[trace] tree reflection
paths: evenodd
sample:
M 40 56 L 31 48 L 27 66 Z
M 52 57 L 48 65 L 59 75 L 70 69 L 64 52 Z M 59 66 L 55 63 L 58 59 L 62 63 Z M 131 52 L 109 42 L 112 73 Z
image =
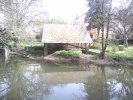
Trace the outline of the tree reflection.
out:
M 100 70 L 97 70 L 96 74 L 93 76 L 88 78 L 88 80 L 85 86 L 86 90 L 89 95 L 85 98 L 88 100 L 132 100 L 133 98 L 133 80 L 132 75 L 133 77 L 133 71 L 132 71 L 133 69 L 126 67 L 119 67 L 117 70 L 116 68 L 112 69 L 108 67 L 103 67 L 104 66 L 100 67 L 96 67 Z
M 0 100 L 6 99 L 7 100 L 39 100 L 37 99 L 42 100 L 40 99 L 44 98 L 44 94 L 47 95 L 49 94 L 49 90 L 47 85 L 41 81 L 42 79 L 40 78 L 42 78 L 39 72 L 33 71 L 34 72 L 29 71 L 31 70 L 27 71 L 27 67 L 25 63 L 25 61 L 19 60 L 14 60 L 12 61 L 8 61 L 10 62 L 6 63 L 5 67 L 2 67 L 1 65 L 0 69 L 1 73 L 0 74 Z M 2 65 L 4 65 L 3 63 Z
M 89 94 L 87 98 L 86 96 L 86 100 L 107 100 L 107 94 L 106 90 L 107 92 L 106 81 L 106 75 L 104 69 L 104 67 L 97 67 L 96 65 L 96 69 L 97 69 L 94 76 L 88 78 L 88 80 L 85 86 L 87 93 Z
M 112 99 L 127 100 L 132 100 L 133 98 L 133 78 L 132 80 L 133 75 L 133 71 L 132 71 L 133 69 L 126 67 L 120 67 L 117 71 L 115 75 L 113 76 L 116 77 L 112 80 L 108 81 L 108 88 L 111 100 Z
M 65 67 L 65 69 L 63 66 L 58 68 L 57 64 L 55 67 L 53 64 L 51 68 L 48 63 L 44 68 L 43 66 L 43 72 L 46 72 L 42 76 L 42 70 L 39 70 L 40 67 L 32 68 L 31 65 L 37 66 L 37 62 L 35 61 L 27 61 L 20 59 L 15 60 L 9 61 L 5 63 L 4 61 L 0 61 L 0 100 L 45 100 L 53 94 L 54 96 L 55 91 L 52 89 L 60 89 L 60 90 L 69 88 L 69 90 L 67 90 L 68 93 L 71 92 L 74 87 L 80 91 L 74 91 L 72 95 L 70 96 L 73 96 L 72 99 L 89 100 L 133 100 L 133 70 L 132 68 L 124 67 L 116 67 L 98 66 L 90 64 L 88 65 L 83 65 L 79 66 L 79 65 L 73 67 L 69 66 L 69 69 Z M 79 84 L 75 83 L 78 82 L 79 81 L 77 75 L 78 76 L 79 72 L 81 72 L 79 76 L 83 75 L 84 76 L 79 78 L 88 78 L 88 80 L 80 84 Z M 74 84 L 71 83 L 68 87 L 65 82 L 66 82 L 70 82 L 68 81 L 75 82 Z M 65 71 L 67 72 L 62 74 L 66 77 L 58 77 L 61 76 L 62 73 L 59 73 Z M 51 79 L 47 79 L 51 77 L 44 77 L 48 75 L 53 75 Z M 67 71 L 69 71 L 71 76 L 73 75 L 74 78 L 70 77 Z M 58 85 L 57 86 L 58 82 L 64 82 L 64 83 Z M 79 71 L 76 75 L 74 71 Z M 81 89 L 78 87 L 82 86 L 82 88 Z M 88 74 L 83 74 L 83 73 L 87 73 Z M 77 80 L 76 82 L 73 80 Z M 58 80 L 59 78 L 59 81 L 55 81 Z M 64 94 L 65 95 L 66 91 Z

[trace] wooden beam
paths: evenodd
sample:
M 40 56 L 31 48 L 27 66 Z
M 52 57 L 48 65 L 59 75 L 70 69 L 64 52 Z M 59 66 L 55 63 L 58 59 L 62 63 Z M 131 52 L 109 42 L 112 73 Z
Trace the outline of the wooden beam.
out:
M 44 56 L 47 56 L 48 54 L 48 43 L 44 43 Z

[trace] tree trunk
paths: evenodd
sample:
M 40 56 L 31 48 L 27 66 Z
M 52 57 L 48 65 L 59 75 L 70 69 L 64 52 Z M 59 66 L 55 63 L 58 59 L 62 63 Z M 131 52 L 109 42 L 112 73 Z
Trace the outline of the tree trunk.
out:
M 4 48 L 4 50 L 5 60 L 8 60 L 9 56 L 9 50 L 6 48 Z
M 124 46 L 127 47 L 128 47 L 128 38 L 126 33 L 125 35 L 124 42 Z
M 100 59 L 104 59 L 105 57 L 105 52 L 106 51 L 102 50 L 99 57 Z
M 100 57 L 98 58 L 103 59 L 104 59 L 105 54 L 104 51 L 104 41 L 105 43 L 104 38 L 104 0 L 102 0 L 101 11 L 102 18 L 101 19 L 102 24 L 101 25 L 102 37 L 102 47 L 100 55 Z
M 128 47 L 128 38 L 126 28 L 127 27 L 123 26 L 124 32 L 124 46 L 127 47 Z
M 111 0 L 110 5 L 109 11 L 107 15 L 107 24 L 106 28 L 107 26 L 106 31 L 106 38 L 104 40 L 104 18 L 102 16 L 102 50 L 100 56 L 101 59 L 104 59 L 105 57 L 105 52 L 107 47 L 108 41 L 108 37 L 110 25 L 111 16 L 110 13 L 112 5 L 112 0 Z M 103 11 L 103 8 L 102 9 Z M 104 17 L 104 14 L 103 15 Z
M 97 28 L 97 41 L 99 41 L 99 40 L 100 28 Z
M 102 23 L 102 29 L 101 27 L 102 33 L 102 47 L 100 55 L 100 57 L 98 58 L 103 59 L 104 59 L 105 54 L 104 49 L 104 43 L 105 45 L 104 41 L 105 43 L 104 36 L 104 20 Z

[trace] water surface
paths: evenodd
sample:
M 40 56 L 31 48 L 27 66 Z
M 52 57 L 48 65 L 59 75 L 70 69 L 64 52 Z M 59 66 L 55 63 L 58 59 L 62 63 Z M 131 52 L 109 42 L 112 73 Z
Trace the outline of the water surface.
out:
M 117 66 L 113 67 L 105 66 L 98 66 L 91 64 L 85 65 L 81 65 L 63 64 L 50 62 L 40 61 L 34 61 L 26 59 L 14 58 L 14 59 L 7 61 L 2 60 L 4 59 L 0 59 L 0 100 L 133 100 L 133 68 L 131 68 L 127 66 Z

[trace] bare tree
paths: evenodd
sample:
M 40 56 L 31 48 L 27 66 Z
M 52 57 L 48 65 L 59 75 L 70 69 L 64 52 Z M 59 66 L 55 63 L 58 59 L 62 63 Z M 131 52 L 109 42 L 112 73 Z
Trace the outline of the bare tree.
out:
M 101 51 L 100 58 L 103 59 L 104 59 L 105 55 L 105 52 L 107 47 L 108 41 L 108 37 L 110 26 L 111 18 L 112 4 L 112 0 L 91 0 L 87 1 L 90 3 L 88 5 L 90 8 L 89 7 L 90 11 L 89 9 L 88 14 L 85 20 L 87 21 L 88 19 L 88 23 L 91 25 L 87 27 L 93 28 L 93 27 L 98 29 L 99 30 L 98 33 L 98 35 L 101 28 L 101 45 L 102 43 L 101 47 Z
M 35 16 L 31 15 L 34 13 L 31 11 L 30 10 L 31 6 L 34 9 L 36 5 L 41 0 L 1 0 L 0 5 L 1 3 L 2 9 L 2 13 L 4 14 L 5 18 L 5 26 L 9 29 L 13 31 L 15 33 L 22 33 L 27 25 L 31 22 L 36 15 Z M 34 11 L 35 13 L 35 10 Z
M 41 0 L 0 0 L 0 14 L 1 12 L 4 16 L 4 19 L 2 23 L 3 25 L 4 23 L 4 28 L 3 30 L 0 26 L 1 29 L 0 30 L 1 31 L 0 34 L 0 43 L 5 46 L 3 46 L 4 49 L 8 49 L 7 48 L 15 52 L 20 55 L 20 54 L 25 56 L 25 53 L 27 57 L 27 55 L 24 51 L 24 54 L 23 52 L 21 53 L 21 49 L 18 49 L 19 45 L 18 47 L 18 41 L 21 37 L 26 35 L 26 31 L 25 30 L 28 25 L 32 22 L 34 22 L 33 20 L 40 15 L 34 13 L 36 13 L 36 12 L 34 8 L 36 8 L 36 7 Z M 9 41 L 10 43 L 13 39 L 14 43 L 14 48 L 10 48 Z
M 36 18 L 40 18 L 43 19 L 43 17 L 47 14 L 43 11 L 40 11 L 40 6 L 41 0 L 0 0 L 0 14 L 1 12 L 4 16 L 4 20 L 2 22 L 3 26 L 11 33 L 14 33 L 16 36 L 17 37 L 21 39 L 22 37 L 26 37 L 24 36 L 28 34 L 24 34 L 28 32 L 26 31 L 28 26 L 32 29 L 32 24 L 35 23 L 36 20 L 39 20 Z
M 113 20 L 115 21 L 112 22 L 111 29 L 114 33 L 121 35 L 122 39 L 123 37 L 125 47 L 129 46 L 128 45 L 128 39 L 132 36 L 133 30 L 133 0 L 127 0 L 127 1 L 125 4 L 123 1 L 124 5 L 129 4 L 127 7 L 123 6 L 121 6 L 120 10 L 119 8 L 116 14 L 114 14 L 114 19 Z M 128 2 L 130 3 L 127 3 Z

